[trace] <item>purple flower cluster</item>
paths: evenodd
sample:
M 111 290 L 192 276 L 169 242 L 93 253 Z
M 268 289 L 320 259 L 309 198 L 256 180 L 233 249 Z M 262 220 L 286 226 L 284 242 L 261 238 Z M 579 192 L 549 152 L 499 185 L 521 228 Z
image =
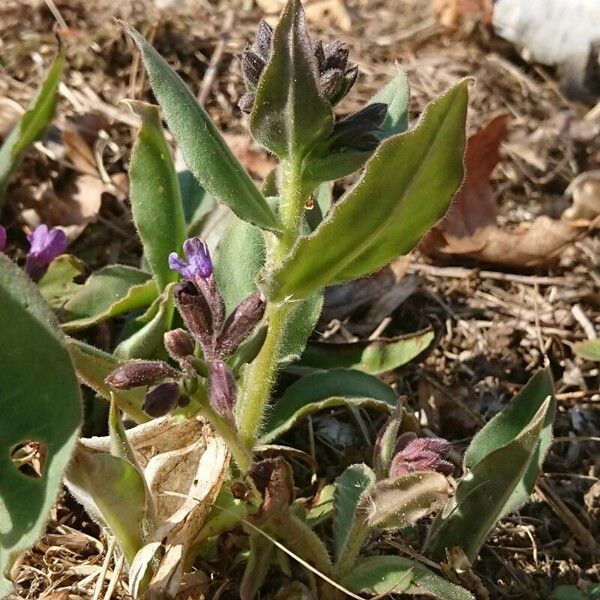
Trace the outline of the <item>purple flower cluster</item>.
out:
M 396 446 L 397 452 L 390 465 L 389 476 L 393 478 L 416 471 L 435 471 L 447 475 L 451 475 L 454 469 L 453 464 L 445 459 L 451 450 L 451 445 L 447 440 L 440 438 L 418 438 L 414 432 L 408 432 L 403 434 L 398 438 Z

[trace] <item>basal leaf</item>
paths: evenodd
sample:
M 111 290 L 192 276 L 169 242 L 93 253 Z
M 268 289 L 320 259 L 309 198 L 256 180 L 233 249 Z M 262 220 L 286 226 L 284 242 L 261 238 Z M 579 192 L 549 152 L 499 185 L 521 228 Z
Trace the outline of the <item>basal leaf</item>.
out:
M 38 288 L 41 294 L 48 303 L 54 308 L 61 308 L 77 291 L 81 287 L 72 280 L 84 271 L 84 266 L 78 259 L 73 256 L 65 254 L 55 259 L 49 266 L 47 271 L 38 283 Z
M 536 460 L 540 449 L 540 439 L 549 412 L 553 410 L 553 399 L 547 396 L 527 426 L 520 431 L 508 444 L 489 453 L 460 481 L 455 496 L 433 523 L 430 535 L 429 552 L 434 558 L 444 558 L 446 548 L 461 547 L 469 559 L 474 561 L 482 545 L 498 520 L 504 514 L 515 493 L 523 484 L 523 478 L 527 475 L 532 461 Z
M 311 41 L 307 30 L 304 13 L 300 0 L 288 0 L 273 34 L 271 57 L 260 79 L 250 120 L 250 129 L 256 140 L 281 158 L 293 157 L 299 160 L 312 142 L 330 131 L 333 123 L 333 116 L 330 104 L 321 94 L 318 87 L 318 69 Z
M 265 445 L 292 427 L 307 415 L 326 408 L 345 405 L 368 406 L 390 412 L 396 407 L 396 394 L 392 388 L 373 376 L 356 371 L 339 369 L 307 375 L 288 387 L 272 408 L 267 415 L 264 434 L 259 442 Z
M 350 343 L 310 342 L 301 357 L 299 366 L 322 370 L 340 368 L 357 370 L 376 375 L 395 369 L 409 362 L 423 352 L 431 343 L 436 336 L 431 329 L 425 331 L 398 337 L 368 341 L 362 341 Z
M 376 482 L 376 475 L 366 464 L 356 464 L 350 466 L 336 479 L 334 497 L 334 510 L 333 533 L 336 564 L 350 553 L 355 557 L 360 549 L 361 543 L 356 544 L 357 529 L 362 529 L 367 516 L 361 508 L 362 502 L 368 495 L 369 490 Z M 354 559 L 350 559 L 351 564 Z
M 155 95 L 160 105 L 169 128 L 180 147 L 183 156 L 190 170 L 205 190 L 219 201 L 229 206 L 234 213 L 243 220 L 248 221 L 264 229 L 275 231 L 279 230 L 277 220 L 266 201 L 235 157 L 203 108 L 199 105 L 194 96 L 184 82 L 147 41 L 132 27 L 125 27 L 139 48 Z
M 327 285 L 351 280 L 376 271 L 398 256 L 411 250 L 426 232 L 446 211 L 462 179 L 463 173 L 462 159 L 465 145 L 465 123 L 468 95 L 465 79 L 429 105 L 416 128 L 409 132 L 391 137 L 382 143 L 367 164 L 362 178 L 336 205 L 329 215 L 313 233 L 300 239 L 280 267 L 271 274 L 264 288 L 272 301 L 281 301 L 288 297 L 302 298 Z
M 64 306 L 64 310 L 67 316 L 67 321 L 62 324 L 63 329 L 70 332 L 86 328 L 123 313 L 146 307 L 157 298 L 158 292 L 156 284 L 146 272 L 124 265 L 111 265 L 93 273 Z
M 5 256 L 0 255 L 0 328 L 3 336 L 0 351 L 1 384 L 0 389 L 0 534 L 0 596 L 8 595 L 11 586 L 7 578 L 11 567 L 20 554 L 35 542 L 43 532 L 44 524 L 59 492 L 62 475 L 69 461 L 82 418 L 79 387 L 65 343 L 53 313 L 29 278 Z M 38 478 L 20 472 L 11 459 L 12 453 L 27 442 L 40 443 L 43 460 Z
M 61 47 L 58 54 L 50 68 L 42 85 L 33 99 L 27 109 L 0 148 L 0 207 L 3 205 L 4 192 L 9 177 L 19 163 L 23 154 L 28 147 L 41 137 L 53 118 L 57 101 L 57 90 L 62 75 L 65 59 L 65 49 Z
M 502 511 L 500 518 L 520 508 L 527 500 L 531 494 L 546 455 L 552 443 L 552 430 L 556 409 L 553 381 L 548 370 L 542 370 L 533 376 L 508 407 L 498 414 L 475 435 L 465 453 L 464 460 L 465 470 L 471 470 L 490 453 L 508 444 L 529 424 L 543 403 L 550 397 L 550 406 L 547 412 L 539 438 L 539 446 L 532 459 L 527 472 Z
M 467 590 L 449 582 L 420 563 L 407 558 L 391 555 L 365 557 L 359 560 L 340 583 L 355 593 L 363 593 L 386 597 L 390 594 L 397 593 L 416 595 L 424 595 L 441 600 L 474 600 L 474 596 Z
M 397 134 L 405 132 L 408 126 L 408 113 L 410 98 L 410 90 L 408 80 L 405 72 L 399 67 L 397 75 L 383 88 L 370 99 L 369 104 L 378 103 L 384 103 L 388 105 L 387 113 L 379 132 L 376 132 L 377 137 L 382 140 Z
M 168 257 L 171 252 L 180 252 L 186 236 L 186 227 L 179 184 L 170 149 L 164 137 L 158 107 L 145 103 L 131 100 L 127 103 L 142 122 L 132 151 L 129 169 L 130 195 L 132 215 L 143 245 L 145 258 L 161 291 L 170 283 L 177 281 L 178 275 L 168 267 Z
M 107 385 L 104 380 L 110 373 L 123 364 L 123 361 L 99 349 L 73 338 L 67 338 L 67 347 L 78 378 L 84 384 L 109 401 L 112 393 L 120 409 L 138 424 L 146 422 L 150 419 L 142 409 L 145 393 L 145 388 L 137 388 L 130 390 L 114 390 Z

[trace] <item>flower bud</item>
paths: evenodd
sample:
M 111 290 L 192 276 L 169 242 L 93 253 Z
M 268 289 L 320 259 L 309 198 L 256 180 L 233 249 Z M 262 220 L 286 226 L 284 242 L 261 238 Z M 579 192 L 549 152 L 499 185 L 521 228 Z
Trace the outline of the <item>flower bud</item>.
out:
M 263 317 L 265 309 L 265 302 L 261 297 L 260 292 L 255 292 L 242 301 L 228 318 L 218 339 L 217 346 L 217 352 L 222 356 L 227 356 L 233 352 L 250 334 Z
M 231 414 L 235 405 L 237 393 L 236 384 L 232 374 L 227 366 L 221 361 L 216 361 L 212 363 L 209 379 L 209 400 L 211 405 L 218 414 L 225 416 Z
M 161 417 L 167 414 L 174 409 L 178 402 L 180 395 L 180 389 L 178 384 L 174 382 L 167 382 L 159 385 L 147 393 L 143 405 L 143 410 L 149 415 L 153 417 Z
M 241 67 L 245 82 L 249 89 L 255 89 L 257 86 L 261 75 L 265 67 L 265 61 L 251 49 L 247 48 L 242 54 L 241 59 Z
M 398 452 L 392 461 L 389 474 L 391 478 L 415 471 L 435 471 L 447 475 L 451 475 L 454 469 L 453 464 L 444 459 L 451 450 L 451 445 L 448 441 L 441 438 L 417 438 L 415 433 L 409 432 L 399 437 L 397 444 Z
M 174 360 L 179 362 L 194 354 L 194 339 L 184 330 L 180 328 L 173 330 L 164 333 L 164 345 L 170 357 Z
M 177 285 L 174 292 L 175 300 L 178 310 L 187 328 L 194 338 L 199 342 L 203 349 L 205 357 L 210 360 L 214 354 L 213 343 L 213 323 L 211 310 L 209 305 L 205 296 L 194 283 L 187 281 Z
M 265 21 L 261 20 L 254 40 L 252 46 L 253 50 L 262 58 L 264 62 L 267 62 L 270 56 L 273 33 L 272 27 Z
M 373 103 L 345 118 L 335 124 L 331 135 L 332 139 L 331 150 L 336 151 L 346 149 L 361 151 L 368 151 L 373 149 L 377 146 L 379 142 L 378 138 L 374 135 L 379 129 L 385 118 L 388 106 L 384 103 Z
M 164 362 L 158 361 L 153 361 L 140 360 L 129 362 L 117 368 L 105 378 L 105 383 L 114 388 L 119 389 L 128 389 L 145 386 L 152 385 L 166 378 L 175 378 L 179 377 L 179 373 Z

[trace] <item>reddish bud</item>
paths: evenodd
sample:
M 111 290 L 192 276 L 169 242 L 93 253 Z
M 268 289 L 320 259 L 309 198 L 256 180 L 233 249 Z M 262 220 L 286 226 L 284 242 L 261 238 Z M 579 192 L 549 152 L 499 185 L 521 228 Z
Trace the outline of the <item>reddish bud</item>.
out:
M 212 312 L 205 296 L 195 284 L 188 281 L 177 285 L 175 291 L 175 299 L 178 310 L 187 328 L 192 335 L 201 345 L 204 351 L 205 356 L 210 359 L 214 353 L 213 346 L 213 325 Z
M 416 471 L 435 471 L 449 476 L 455 469 L 451 462 L 444 460 L 451 449 L 451 445 L 448 441 L 441 438 L 416 438 L 415 433 L 409 432 L 399 437 L 397 445 L 398 451 L 391 463 L 389 474 L 391 478 L 404 474 Z
M 139 360 L 129 362 L 119 367 L 105 378 L 105 383 L 114 388 L 119 389 L 128 389 L 145 386 L 152 385 L 166 378 L 175 378 L 179 377 L 179 373 L 164 362 Z
M 167 382 L 159 385 L 147 393 L 143 405 L 143 410 L 149 415 L 153 417 L 161 417 L 169 413 L 177 405 L 180 394 L 179 384 L 173 382 Z
M 217 413 L 224 416 L 231 415 L 236 402 L 237 392 L 236 382 L 228 367 L 221 361 L 214 361 L 211 367 L 209 378 L 209 400 L 211 405 Z
M 179 361 L 184 360 L 188 357 L 194 354 L 194 341 L 190 334 L 183 329 L 179 328 L 164 333 L 164 345 L 170 357 L 174 360 Z
M 261 297 L 260 292 L 255 292 L 242 301 L 228 318 L 218 339 L 217 346 L 217 352 L 222 356 L 227 356 L 237 349 L 237 348 L 250 334 L 261 320 L 265 311 L 265 302 Z

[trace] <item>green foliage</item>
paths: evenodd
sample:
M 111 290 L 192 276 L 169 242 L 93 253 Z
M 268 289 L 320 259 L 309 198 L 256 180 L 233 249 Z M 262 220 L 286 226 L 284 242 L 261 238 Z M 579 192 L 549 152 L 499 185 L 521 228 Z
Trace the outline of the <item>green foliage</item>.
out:
M 0 512 L 2 524 L 0 531 L 0 596 L 10 592 L 10 584 L 5 578 L 18 556 L 38 539 L 42 533 L 45 521 L 59 491 L 62 474 L 68 463 L 75 443 L 82 416 L 79 389 L 71 361 L 55 317 L 31 280 L 15 265 L 0 254 L 0 327 L 4 336 L 0 354 L 0 370 L 2 374 L 0 434 Z M 40 443 L 43 458 L 39 479 L 19 472 L 10 455 L 22 444 L 29 442 Z
M 422 353 L 431 343 L 435 337 L 434 332 L 429 329 L 423 332 L 385 339 L 347 343 L 310 342 L 301 357 L 299 364 L 300 368 L 323 369 L 354 369 L 375 375 L 401 367 Z
M 77 291 L 81 287 L 72 280 L 84 271 L 84 266 L 79 260 L 72 256 L 64 254 L 55 259 L 49 266 L 47 271 L 38 283 L 38 290 L 47 302 L 54 308 L 61 308 Z
M 360 182 L 340 200 L 330 214 L 312 234 L 301 238 L 280 266 L 270 276 L 265 286 L 268 297 L 277 303 L 287 297 L 303 298 L 326 285 L 348 281 L 376 271 L 398 256 L 411 250 L 426 232 L 446 211 L 463 177 L 462 159 L 465 145 L 465 126 L 468 80 L 461 82 L 429 105 L 416 128 L 410 132 L 391 137 L 382 143 L 368 163 Z
M 578 343 L 574 347 L 575 353 L 585 359 L 593 361 L 600 361 L 600 340 L 593 339 Z
M 324 301 L 323 293 L 316 293 L 303 301 L 296 304 L 293 308 L 287 320 L 282 336 L 282 340 L 279 352 L 278 362 L 281 366 L 299 359 L 306 346 L 307 340 L 314 329 L 319 319 L 322 309 Z
M 372 97 L 368 104 L 381 102 L 388 105 L 387 112 L 380 131 L 375 133 L 379 139 L 383 140 L 406 131 L 408 127 L 408 114 L 410 99 L 410 92 L 409 83 L 405 72 L 400 68 L 398 68 L 398 74 L 388 84 Z
M 252 600 L 256 595 L 265 581 L 267 574 L 274 556 L 275 547 L 271 540 L 256 532 L 249 533 L 250 549 L 248 559 L 240 585 L 239 592 L 241 600 Z
M 352 570 L 341 580 L 344 586 L 357 593 L 365 593 L 383 597 L 393 593 L 398 593 L 414 595 L 424 595 L 442 600 L 474 600 L 474 596 L 466 590 L 447 581 L 418 562 L 403 557 L 390 555 L 366 557 L 357 561 Z
M 77 290 L 65 304 L 64 311 L 67 317 L 62 326 L 65 331 L 72 332 L 87 328 L 124 313 L 146 307 L 156 299 L 158 294 L 157 284 L 148 273 L 132 267 L 121 265 L 112 265 L 103 268 L 92 274 L 83 285 L 79 286 Z M 39 284 L 44 283 L 44 278 Z
M 188 167 L 205 190 L 221 202 L 229 206 L 237 216 L 262 228 L 272 231 L 278 230 L 277 220 L 265 200 L 243 168 L 235 158 L 220 134 L 204 110 L 198 103 L 189 89 L 182 80 L 168 64 L 144 38 L 132 27 L 125 28 L 139 48 L 155 95 L 160 105 L 169 128 L 179 145 Z
M 280 158 L 300 160 L 314 141 L 329 132 L 333 124 L 333 116 L 330 104 L 321 94 L 318 87 L 317 70 L 313 47 L 307 31 L 304 13 L 299 0 L 288 0 L 273 34 L 272 54 L 259 83 L 250 122 L 250 129 L 254 138 Z
M 455 496 L 433 524 L 427 551 L 434 557 L 442 559 L 446 548 L 461 547 L 472 562 L 476 557 L 479 549 L 499 519 L 520 507 L 527 499 L 532 489 L 551 440 L 551 425 L 555 410 L 551 381 L 547 372 L 542 371 L 522 391 L 511 406 L 493 420 L 474 438 L 465 460 L 465 467 L 470 468 L 459 484 Z M 480 506 L 487 506 L 483 512 Z
M 51 122 L 53 118 L 57 102 L 57 92 L 65 62 L 65 49 L 61 45 L 57 56 L 50 68 L 43 83 L 27 109 L 0 148 L 0 209 L 4 201 L 4 192 L 9 178 L 20 162 L 22 156 L 29 146 L 41 137 Z
M 145 258 L 154 276 L 157 286 L 161 291 L 170 283 L 177 281 L 178 275 L 168 267 L 168 257 L 171 252 L 180 253 L 185 237 L 186 229 L 179 183 L 169 148 L 163 134 L 158 107 L 137 101 L 129 101 L 128 104 L 141 120 L 141 125 L 132 151 L 129 170 L 131 208 L 134 221 L 143 245 Z

